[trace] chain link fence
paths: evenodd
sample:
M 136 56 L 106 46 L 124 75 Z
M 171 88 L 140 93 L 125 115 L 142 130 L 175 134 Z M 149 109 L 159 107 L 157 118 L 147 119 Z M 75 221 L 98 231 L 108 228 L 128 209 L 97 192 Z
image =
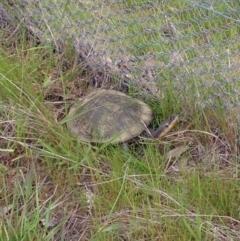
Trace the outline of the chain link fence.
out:
M 173 92 L 177 99 L 183 101 L 189 98 L 202 107 L 213 106 L 219 102 L 229 109 L 239 120 L 240 114 L 240 43 L 239 39 L 240 33 L 240 4 L 238 0 L 227 1 L 223 0 L 211 0 L 205 1 L 201 0 L 174 0 L 170 1 L 146 0 L 128 0 L 122 1 L 118 0 L 100 1 L 47 0 L 35 1 L 30 0 L 20 1 L 15 0 L 10 9 L 21 22 L 25 22 L 34 34 L 38 36 L 42 43 L 53 43 L 60 49 L 61 43 L 71 41 L 75 49 L 80 55 L 81 60 L 93 74 L 94 81 L 104 87 L 111 80 L 117 79 L 129 87 L 136 88 L 157 98 L 161 97 L 169 91 Z

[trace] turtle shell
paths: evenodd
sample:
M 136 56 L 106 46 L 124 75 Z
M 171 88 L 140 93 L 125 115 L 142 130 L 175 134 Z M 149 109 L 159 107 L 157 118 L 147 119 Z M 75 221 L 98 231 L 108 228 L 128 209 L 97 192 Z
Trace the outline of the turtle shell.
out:
M 139 100 L 130 97 L 123 93 L 112 90 L 98 90 L 88 95 L 83 99 L 72 105 L 70 108 L 68 116 L 67 127 L 72 135 L 85 142 L 95 142 L 102 143 L 107 142 L 116 143 L 125 142 L 139 135 L 145 130 L 152 120 L 153 116 L 152 109 L 145 103 Z

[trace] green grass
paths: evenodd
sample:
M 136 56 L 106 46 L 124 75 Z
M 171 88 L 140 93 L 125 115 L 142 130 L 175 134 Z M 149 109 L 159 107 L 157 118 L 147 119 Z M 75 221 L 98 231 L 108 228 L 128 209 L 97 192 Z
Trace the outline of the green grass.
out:
M 129 146 L 128 150 L 120 145 L 101 144 L 97 145 L 84 144 L 72 137 L 61 123 L 72 100 L 79 99 L 79 93 L 86 94 L 86 76 L 77 70 L 76 66 L 63 71 L 60 56 L 54 55 L 50 46 L 32 47 L 31 43 L 19 43 L 10 50 L 2 46 L 0 58 L 0 208 L 0 240 L 171 240 L 237 240 L 240 234 L 239 223 L 240 188 L 239 183 L 239 144 L 236 139 L 239 134 L 237 110 L 235 106 L 226 110 L 224 100 L 219 97 L 213 98 L 214 94 L 219 93 L 226 97 L 229 103 L 234 103 L 238 97 L 234 91 L 239 88 L 239 81 L 227 82 L 227 78 L 237 78 L 237 74 L 232 71 L 238 59 L 228 57 L 218 44 L 200 51 L 195 47 L 204 40 L 195 36 L 188 41 L 186 36 L 176 46 L 190 49 L 185 51 L 186 63 L 181 69 L 165 69 L 161 77 L 169 82 L 158 82 L 165 96 L 159 103 L 155 98 L 146 100 L 153 109 L 156 117 L 152 126 L 157 127 L 161 121 L 173 113 L 180 113 L 180 121 L 167 137 L 160 141 L 142 140 Z M 201 12 L 189 11 L 175 15 L 174 23 L 191 22 L 195 17 L 197 21 L 184 29 L 190 34 L 200 29 L 198 20 L 202 18 Z M 221 34 L 217 31 L 208 36 L 215 42 L 225 44 L 231 53 L 235 53 L 238 43 L 230 46 L 224 42 L 224 37 L 234 39 L 237 29 L 234 25 L 231 30 Z M 225 18 L 215 16 L 204 24 L 208 29 L 221 28 L 226 24 Z M 134 44 L 146 43 L 147 38 L 141 40 L 139 36 L 134 39 L 126 39 L 120 44 L 136 47 Z M 143 29 L 133 24 L 118 30 L 134 34 Z M 201 53 L 205 58 L 211 53 L 220 55 L 217 62 L 208 59 L 199 66 Z M 172 1 L 172 5 L 177 9 L 186 8 L 186 1 Z M 175 47 L 167 44 L 160 46 L 153 50 L 167 51 Z M 187 81 L 188 85 L 183 85 L 180 77 L 183 72 L 188 76 Z M 126 1 L 127 7 L 133 7 L 133 1 Z M 141 9 L 145 6 L 142 1 L 136 1 Z M 200 73 L 197 77 L 192 70 L 193 66 Z M 134 17 L 134 13 L 127 15 L 131 21 Z M 68 48 L 68 58 L 72 60 L 71 52 Z M 141 12 L 135 11 L 135 17 L 140 16 Z M 116 18 L 112 17 L 111 22 L 117 24 Z M 219 6 L 218 10 L 224 11 L 223 6 Z M 141 46 L 143 52 L 149 50 Z M 174 78 L 177 71 L 179 79 Z M 133 90 L 130 95 L 137 95 Z M 181 86 L 182 90 L 175 87 Z

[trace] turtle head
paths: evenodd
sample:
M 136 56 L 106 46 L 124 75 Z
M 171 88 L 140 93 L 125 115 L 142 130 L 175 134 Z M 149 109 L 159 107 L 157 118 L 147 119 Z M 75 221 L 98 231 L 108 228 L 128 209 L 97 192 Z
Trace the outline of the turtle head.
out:
M 152 133 L 152 136 L 157 139 L 159 139 L 166 135 L 173 127 L 176 123 L 178 120 L 178 115 L 173 115 L 170 117 L 161 124 L 157 129 L 157 130 Z

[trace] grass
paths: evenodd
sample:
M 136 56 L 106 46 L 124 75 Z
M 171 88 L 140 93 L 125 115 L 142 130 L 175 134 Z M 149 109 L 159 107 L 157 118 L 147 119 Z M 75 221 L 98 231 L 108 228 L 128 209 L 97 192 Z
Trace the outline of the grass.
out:
M 237 140 L 239 134 L 238 111 L 234 105 L 226 109 L 224 100 L 220 97 L 212 98 L 214 94 L 219 93 L 225 95 L 229 103 L 235 103 L 238 97 L 234 91 L 239 89 L 239 81 L 227 82 L 229 78 L 238 78 L 234 70 L 238 59 L 227 57 L 224 51 L 217 62 L 208 59 L 199 66 L 199 59 L 202 53 L 204 60 L 210 53 L 221 54 L 218 44 L 210 49 L 197 50 L 186 52 L 185 57 L 192 63 L 183 65 L 183 69 L 174 69 L 168 68 L 162 74 L 165 80 L 171 79 L 171 83 L 159 83 L 164 92 L 164 99 L 160 103 L 151 98 L 147 100 L 155 112 L 156 119 L 153 123 L 154 128 L 165 118 L 173 113 L 180 113 L 180 121 L 171 133 L 160 142 L 145 140 L 130 145 L 128 150 L 119 145 L 102 144 L 96 145 L 84 144 L 70 136 L 65 126 L 60 124 L 66 113 L 71 101 L 77 99 L 92 88 L 86 89 L 88 78 L 74 66 L 63 70 L 60 56 L 52 54 L 51 46 L 33 47 L 32 43 L 20 42 L 10 49 L 3 45 L 1 49 L 0 62 L 0 180 L 0 240 L 171 240 L 238 240 L 240 234 L 239 207 L 240 203 L 239 172 L 239 144 Z M 193 20 L 193 16 L 201 19 L 200 13 L 188 11 L 181 15 L 177 15 L 175 21 L 183 22 Z M 222 20 L 212 19 L 206 28 L 213 29 L 223 25 Z M 214 31 L 210 37 L 216 42 L 223 43 L 222 35 Z M 187 2 L 174 0 L 173 6 L 179 10 Z M 188 85 L 183 85 L 180 79 L 183 70 L 187 76 Z M 202 39 L 193 36 L 191 48 L 196 47 Z M 186 30 L 193 32 L 200 26 L 196 23 Z M 178 46 L 185 48 L 189 42 L 184 38 Z M 229 48 L 232 54 L 237 48 L 237 43 Z M 170 50 L 171 45 L 167 44 L 162 50 Z M 127 44 L 133 46 L 134 41 L 127 39 Z M 192 67 L 200 74 L 196 77 L 193 73 Z M 124 31 L 132 33 L 137 29 L 132 28 Z M 129 7 L 133 6 L 133 1 L 126 1 Z M 171 78 L 177 71 L 179 79 Z M 72 61 L 71 50 L 67 59 Z M 138 6 L 143 8 L 142 2 L 138 0 Z M 227 35 L 232 39 L 235 35 L 233 26 L 233 36 Z M 175 89 L 178 85 L 183 89 Z

